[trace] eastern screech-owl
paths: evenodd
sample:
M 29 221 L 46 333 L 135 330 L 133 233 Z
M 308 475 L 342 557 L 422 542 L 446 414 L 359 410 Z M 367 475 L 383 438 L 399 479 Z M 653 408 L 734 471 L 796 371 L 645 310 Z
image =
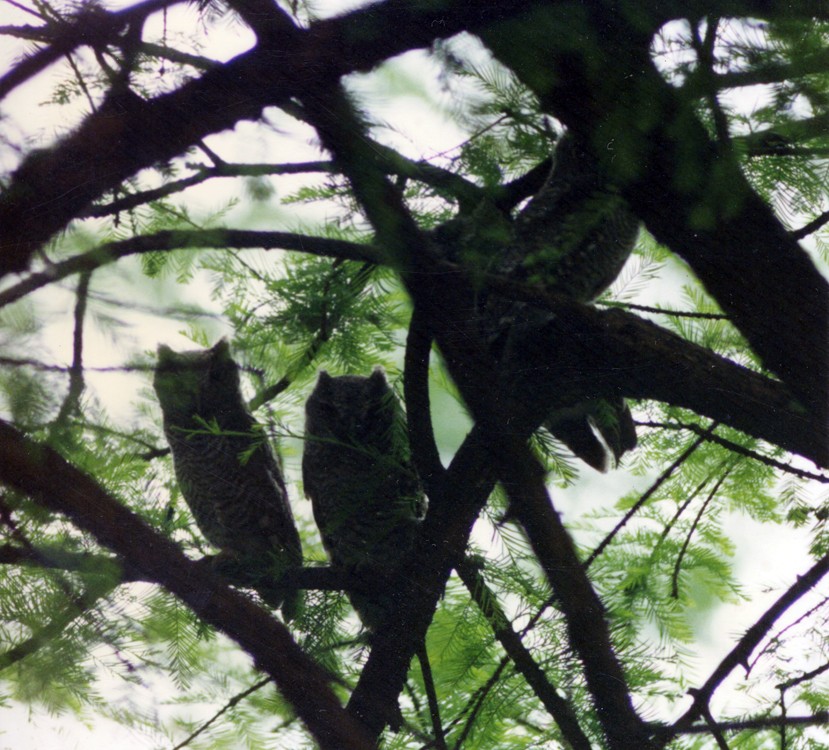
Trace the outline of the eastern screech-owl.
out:
M 262 429 L 245 407 L 241 394 L 238 368 L 230 354 L 228 342 L 222 340 L 210 349 L 177 353 L 164 345 L 159 346 L 154 385 L 162 410 L 165 434 L 172 451 L 176 479 L 199 528 L 210 543 L 218 548 L 217 569 L 235 584 L 254 588 L 271 607 L 281 607 L 286 620 L 294 616 L 300 603 L 299 592 L 286 596 L 277 583 L 285 568 L 302 564 L 302 550 L 281 471 Z
M 461 261 L 469 255 L 476 264 L 485 263 L 490 272 L 539 285 L 547 291 L 585 303 L 596 299 L 616 278 L 633 249 L 640 223 L 583 145 L 570 133 L 561 137 L 554 152 L 553 166 L 543 186 L 512 221 L 484 202 L 471 217 L 451 221 L 436 230 L 433 237 L 452 260 Z M 546 353 L 544 327 L 554 317 L 551 312 L 492 293 L 484 293 L 479 296 L 477 307 L 482 334 L 500 364 L 506 386 L 519 396 L 526 394 L 529 403 L 537 403 L 539 392 L 557 388 L 545 373 L 550 369 L 550 356 Z M 588 392 L 585 399 L 552 412 L 544 424 L 578 456 L 597 469 L 605 468 L 607 450 L 593 431 L 597 430 L 617 459 L 637 443 L 630 411 L 622 399 L 592 398 Z
M 356 574 L 370 581 L 373 572 L 384 573 L 394 569 L 413 545 L 426 508 L 426 500 L 409 456 L 404 417 L 400 403 L 386 380 L 383 370 L 378 368 L 369 376 L 331 376 L 325 371 L 320 372 L 317 385 L 306 403 L 306 438 L 302 466 L 305 492 L 312 502 L 314 517 L 333 568 Z M 392 604 L 392 592 L 370 595 L 354 592 L 348 596 L 368 631 L 374 631 L 382 624 Z
M 513 276 L 542 284 L 547 291 L 564 295 L 580 302 L 590 302 L 606 290 L 618 275 L 633 250 L 640 227 L 640 222 L 581 142 L 569 132 L 560 139 L 555 150 L 553 167 L 545 184 L 516 218 L 512 251 L 505 260 Z M 616 459 L 636 445 L 636 435 L 631 414 L 623 399 L 590 398 L 551 413 L 545 423 L 550 432 L 561 440 L 578 456 L 600 471 L 606 467 L 606 449 L 594 434 L 594 428 L 602 437 Z M 507 356 L 531 367 L 542 363 L 532 361 L 538 354 L 538 332 L 550 318 L 550 313 L 520 305 L 513 313 L 510 333 L 506 340 Z

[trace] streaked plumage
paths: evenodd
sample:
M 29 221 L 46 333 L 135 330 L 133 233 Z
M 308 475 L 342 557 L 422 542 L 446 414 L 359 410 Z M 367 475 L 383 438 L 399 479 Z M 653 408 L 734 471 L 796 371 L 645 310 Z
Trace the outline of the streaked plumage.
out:
M 223 340 L 210 349 L 178 353 L 163 345 L 159 346 L 154 385 L 163 413 L 165 434 L 172 451 L 176 476 L 183 496 L 191 510 L 199 528 L 210 543 L 219 549 L 220 571 L 236 584 L 256 589 L 271 607 L 281 606 L 286 620 L 295 614 L 300 601 L 299 594 L 291 594 L 286 600 L 277 583 L 285 567 L 302 565 L 302 550 L 281 471 L 262 428 L 247 410 L 241 396 L 238 367 L 231 356 L 227 342 Z
M 565 134 L 558 143 L 551 172 L 545 184 L 516 217 L 514 240 L 504 259 L 501 270 L 516 278 L 540 284 L 547 290 L 583 302 L 591 302 L 612 284 L 633 250 L 641 224 L 614 187 L 610 185 L 594 160 L 573 135 Z M 603 470 L 607 462 L 606 450 L 593 431 L 598 431 L 616 459 L 636 445 L 636 435 L 630 411 L 622 398 L 613 400 L 594 398 L 553 412 L 545 422 L 547 428 L 579 457 L 595 468 Z M 508 356 L 526 357 L 529 337 L 549 320 L 549 313 L 522 305 L 512 307 L 509 334 L 505 339 Z
M 373 573 L 386 575 L 397 566 L 413 544 L 426 508 L 426 501 L 415 471 L 410 461 L 402 408 L 380 368 L 368 376 L 331 376 L 325 371 L 320 372 L 317 385 L 306 403 L 306 439 L 302 465 L 305 494 L 311 499 L 314 516 L 332 567 L 370 579 Z M 372 596 L 352 591 L 349 598 L 366 628 L 371 631 L 379 627 L 386 615 L 394 592 Z

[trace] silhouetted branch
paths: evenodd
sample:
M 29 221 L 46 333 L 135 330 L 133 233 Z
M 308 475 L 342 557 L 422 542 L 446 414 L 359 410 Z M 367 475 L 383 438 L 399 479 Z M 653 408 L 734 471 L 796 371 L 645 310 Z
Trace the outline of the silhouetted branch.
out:
M 80 400 L 85 386 L 83 358 L 84 322 L 88 300 L 89 286 L 91 279 L 92 271 L 85 271 L 80 274 L 76 294 L 76 302 L 74 312 L 73 347 L 73 358 L 69 371 L 69 384 L 67 392 L 59 411 L 52 425 L 53 429 L 61 429 L 65 422 L 73 412 L 77 412 L 80 407 Z
M 829 671 L 829 663 L 825 663 L 819 667 L 804 673 L 796 678 L 792 678 L 783 682 L 779 683 L 775 686 L 778 690 L 787 690 L 802 683 L 807 682 L 824 673 Z
M 687 430 L 703 437 L 706 441 L 718 444 L 737 454 L 744 456 L 783 472 L 797 476 L 803 479 L 815 481 L 825 484 L 829 483 L 829 476 L 808 471 L 798 468 L 751 450 L 732 441 L 717 435 L 693 423 L 669 423 L 649 421 L 636 421 L 637 425 L 664 429 Z
M 660 475 L 632 506 L 614 528 L 600 543 L 588 557 L 584 563 L 585 569 L 589 568 L 595 560 L 607 547 L 628 522 L 648 501 L 654 494 L 697 449 L 704 441 L 705 437 L 701 436 L 682 452 Z M 713 432 L 717 423 L 713 423 L 708 427 L 707 432 Z
M 127 256 L 165 250 L 219 248 L 252 248 L 294 250 L 322 256 L 378 263 L 382 263 L 384 259 L 383 253 L 374 246 L 323 237 L 314 237 L 298 233 L 226 229 L 210 229 L 206 230 L 167 230 L 148 235 L 141 235 L 122 240 L 105 243 L 90 251 L 51 265 L 45 271 L 33 273 L 16 284 L 0 292 L 0 307 L 7 305 L 42 287 L 73 274 L 96 269 Z
M 291 164 L 230 164 L 222 162 L 211 166 L 197 166 L 195 173 L 185 178 L 167 183 L 157 188 L 126 195 L 105 204 L 96 205 L 83 212 L 79 218 L 87 218 L 102 217 L 129 210 L 141 205 L 169 196 L 214 178 L 248 177 L 315 172 L 332 172 L 332 164 L 328 162 L 311 162 Z
M 784 612 L 816 585 L 829 571 L 829 554 L 814 564 L 807 572 L 798 577 L 797 581 L 767 609 L 765 613 L 752 625 L 729 653 L 720 663 L 701 687 L 693 691 L 694 703 L 670 728 L 669 737 L 685 731 L 698 718 L 702 715 L 702 707 L 708 705 L 713 694 L 720 685 L 737 666 L 742 665 L 747 669 L 751 654 L 774 623 Z
M 121 33 L 127 26 L 141 22 L 152 13 L 175 4 L 181 0 L 146 0 L 119 11 L 106 11 L 99 6 L 87 6 L 82 8 L 68 21 L 56 28 L 46 27 L 42 29 L 43 38 L 49 40 L 49 45 L 26 57 L 0 78 L 0 99 L 2 99 L 18 86 L 35 76 L 60 58 L 80 46 L 88 46 L 97 49 L 117 42 Z M 40 28 L 33 31 L 40 32 Z
M 455 567 L 461 579 L 475 602 L 491 626 L 494 634 L 518 670 L 559 727 L 566 742 L 576 750 L 590 750 L 591 743 L 581 728 L 576 714 L 568 702 L 562 698 L 512 628 L 495 595 L 488 587 L 479 570 L 468 558 Z
M 223 715 L 233 708 L 246 698 L 267 685 L 271 682 L 270 678 L 266 678 L 255 683 L 245 690 L 238 693 L 231 698 L 216 712 L 207 720 L 181 742 L 175 745 L 171 750 L 181 750 L 186 747 L 195 739 L 202 734 Z
M 631 303 L 620 302 L 612 300 L 606 301 L 599 300 L 595 304 L 605 307 L 611 307 L 663 315 L 675 318 L 685 318 L 715 320 L 728 320 L 727 316 L 721 313 L 709 313 L 689 311 L 673 310 L 650 306 Z
M 714 486 L 704 501 L 693 521 L 675 561 L 671 579 L 671 594 L 674 599 L 678 599 L 679 577 L 684 558 L 693 536 L 708 506 L 716 496 L 716 494 L 732 469 L 734 465 L 733 462 L 723 473 L 718 479 Z
M 0 420 L 0 481 L 28 495 L 51 511 L 64 514 L 76 525 L 95 536 L 98 542 L 130 562 L 146 578 L 162 585 L 192 608 L 205 622 L 219 629 L 235 640 L 255 659 L 258 666 L 273 678 L 323 748 L 347 748 L 363 750 L 372 742 L 360 725 L 344 712 L 328 684 L 329 678 L 295 643 L 286 628 L 245 597 L 226 586 L 208 569 L 187 559 L 173 543 L 158 533 L 108 494 L 93 480 L 69 464 L 52 449 L 27 438 Z

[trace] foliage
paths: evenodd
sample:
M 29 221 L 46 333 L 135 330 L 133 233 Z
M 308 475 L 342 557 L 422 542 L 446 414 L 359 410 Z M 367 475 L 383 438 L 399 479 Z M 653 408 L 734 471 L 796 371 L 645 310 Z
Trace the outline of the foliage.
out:
M 302 407 L 318 370 L 365 375 L 380 364 L 408 398 L 406 336 L 424 279 L 456 272 L 430 257 L 429 241 L 455 216 L 485 221 L 483 205 L 515 215 L 544 180 L 521 182 L 549 158 L 560 131 L 592 116 L 555 101 L 562 79 L 600 64 L 619 30 L 569 43 L 528 72 L 523 52 L 505 64 L 497 25 L 479 25 L 468 8 L 470 35 L 435 40 L 414 69 L 436 77 L 427 94 L 452 147 L 424 138 L 413 146 L 431 159 L 410 160 L 399 136 L 422 137 L 372 95 L 378 71 L 347 83 L 360 107 L 351 157 L 337 152 L 339 135 L 314 107 L 339 113 L 336 93 L 320 84 L 314 96 L 236 118 L 239 131 L 193 138 L 173 156 L 153 160 L 73 215 L 73 223 L 0 290 L 0 416 L 30 438 L 55 450 L 193 560 L 216 553 L 198 532 L 176 485 L 150 383 L 157 341 L 205 347 L 226 334 L 243 369 L 245 397 L 280 449 L 308 568 L 322 568 L 326 559 L 298 476 L 303 437 Z M 461 493 L 498 477 L 460 559 L 415 561 L 416 567 L 452 570 L 425 635 L 445 737 L 435 739 L 422 665 L 412 660 L 401 696 L 402 729 L 383 733 L 384 748 L 520 748 L 624 745 L 608 731 L 603 695 L 588 672 L 578 633 L 608 632 L 595 653 L 620 663 L 629 713 L 656 747 L 777 747 L 827 747 L 826 586 L 799 590 L 794 576 L 828 559 L 829 478 L 796 454 L 827 464 L 807 416 L 810 405 L 739 317 L 739 305 L 701 278 L 692 253 L 678 251 L 662 227 L 647 221 L 633 255 L 609 292 L 584 313 L 631 315 L 656 322 L 677 346 L 660 391 L 639 385 L 638 364 L 617 360 L 614 370 L 631 369 L 629 398 L 638 427 L 639 446 L 602 480 L 543 428 L 525 436 L 578 553 L 570 570 L 545 558 L 541 531 L 528 523 L 503 465 L 510 443 L 496 443 Z M 6 477 L 0 510 L 0 700 L 88 721 L 110 716 L 151 736 L 159 723 L 171 747 L 305 747 L 322 741 L 299 707 L 261 676 L 261 654 L 248 652 L 131 560 Z M 803 243 L 814 263 L 826 262 L 826 116 L 829 105 L 829 20 L 787 15 L 721 20 L 713 7 L 654 27 L 645 48 L 671 91 L 685 101 L 722 165 L 734 159 L 770 218 Z M 123 30 L 70 46 L 72 23 L 99 6 L 22 4 L 24 23 L 0 29 L 27 53 L 8 68 L 17 71 L 42 50 L 67 50 L 47 111 L 89 111 L 93 119 L 126 85 L 149 101 L 231 64 L 207 60 L 215 37 L 237 42 L 256 2 L 209 3 L 185 10 L 133 18 Z M 369 643 L 341 590 L 309 586 L 304 612 L 288 627 L 304 653 L 327 671 L 333 692 L 345 703 L 357 692 L 382 641 Z M 468 422 L 485 423 L 449 344 L 437 334 L 429 372 L 435 438 L 451 474 Z M 739 660 L 749 671 L 705 694 L 687 723 L 676 722 L 687 691 L 699 688 L 762 612 L 787 591 L 794 597 Z M 757 394 L 683 390 L 681 369 L 713 363 L 758 386 Z M 649 112 L 612 113 L 620 133 L 606 160 L 636 188 L 628 164 Z M 666 192 L 710 177 L 710 190 L 727 191 L 733 173 L 697 176 L 689 131 L 674 135 L 681 146 Z M 401 264 L 407 223 L 368 188 L 378 169 L 422 232 Z M 752 289 L 782 347 L 800 321 L 786 318 L 779 290 Z M 553 569 L 591 586 L 606 610 L 574 609 Z M 10 196 L 34 151 L 20 140 L 20 153 L 4 158 L 0 183 Z M 734 189 L 712 234 L 738 244 L 731 218 L 752 201 Z M 221 229 L 242 227 L 282 233 L 276 238 L 222 239 Z M 478 294 L 492 293 L 488 267 L 465 269 Z M 537 41 L 532 18 L 510 10 L 510 23 L 528 32 L 527 56 Z M 450 515 L 470 503 L 435 491 L 431 502 Z M 488 388 L 509 390 L 494 372 L 472 374 Z M 293 3 L 291 13 L 314 27 L 313 6 Z M 789 269 L 767 265 L 763 273 L 775 283 Z M 116 679 L 124 697 L 109 701 L 106 685 Z M 11 126 L 0 120 L 2 142 L 14 141 Z M 577 314 L 553 305 L 554 321 Z M 727 280 L 740 287 L 739 260 Z M 595 108 L 605 101 L 598 75 Z M 61 276 L 66 262 L 87 262 Z M 0 98 L 13 79 L 0 76 Z M 415 582 L 402 600 L 427 587 Z M 580 729 L 568 726 L 563 703 Z

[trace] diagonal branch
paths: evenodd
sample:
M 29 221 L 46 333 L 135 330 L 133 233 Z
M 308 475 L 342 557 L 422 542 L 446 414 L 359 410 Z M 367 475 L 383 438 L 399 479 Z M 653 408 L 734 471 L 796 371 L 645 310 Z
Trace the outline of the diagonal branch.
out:
M 482 576 L 473 563 L 467 559 L 456 567 L 459 576 L 483 614 L 490 623 L 496 637 L 510 658 L 559 727 L 567 743 L 575 750 L 590 750 L 592 744 L 582 730 L 575 712 L 568 702 L 560 697 L 554 686 L 523 644 L 518 634 L 513 631 L 505 614 L 499 605 L 494 594 L 487 586 Z
M 345 713 L 329 686 L 329 677 L 301 651 L 285 627 L 244 596 L 227 587 L 209 570 L 187 559 L 178 548 L 119 503 L 88 476 L 73 467 L 51 448 L 33 441 L 0 420 L 0 481 L 28 495 L 51 511 L 64 514 L 80 528 L 92 534 L 99 542 L 127 560 L 148 579 L 163 586 L 193 609 L 204 621 L 232 638 L 253 657 L 258 667 L 272 677 L 321 746 L 327 750 L 346 748 L 362 750 L 373 745 L 363 728 Z
M 736 158 L 711 142 L 690 101 L 663 79 L 649 55 L 650 36 L 623 16 L 594 9 L 585 22 L 595 53 L 589 60 L 573 53 L 567 32 L 554 6 L 545 6 L 525 17 L 523 25 L 508 22 L 485 31 L 481 37 L 492 53 L 536 93 L 545 108 L 586 140 L 594 155 L 618 182 L 623 195 L 656 239 L 683 257 L 768 368 L 782 379 L 820 426 L 829 423 L 829 359 L 822 355 L 829 349 L 829 284 L 743 176 Z M 651 112 L 646 130 L 620 130 L 615 122 L 634 123 L 642 111 Z M 547 61 L 547 75 L 538 76 L 538 59 Z M 829 441 L 824 431 L 822 453 L 829 456 Z
M 752 625 L 729 653 L 720 663 L 701 687 L 693 691 L 694 704 L 669 729 L 667 733 L 661 740 L 665 744 L 674 736 L 688 730 L 698 718 L 702 716 L 714 693 L 720 685 L 737 666 L 742 665 L 746 667 L 751 654 L 779 618 L 794 604 L 811 590 L 829 571 L 829 554 L 820 559 L 768 608 L 764 614 Z

